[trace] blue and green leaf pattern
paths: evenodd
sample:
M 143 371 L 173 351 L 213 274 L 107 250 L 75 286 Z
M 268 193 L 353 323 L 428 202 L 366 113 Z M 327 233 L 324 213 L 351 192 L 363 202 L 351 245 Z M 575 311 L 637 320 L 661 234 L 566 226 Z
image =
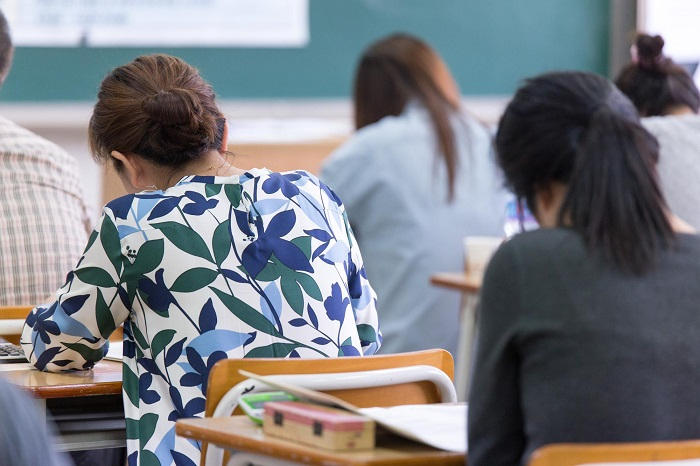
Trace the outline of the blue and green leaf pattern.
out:
M 272 173 L 266 170 L 252 170 L 236 177 L 186 177 L 169 190 L 124 196 L 108 204 L 77 267 L 70 272 L 54 303 L 34 309 L 27 319 L 21 342 L 32 363 L 42 371 L 88 370 L 107 353 L 107 339 L 118 325 L 124 324 L 124 394 L 130 465 L 173 465 L 199 464 L 199 445 L 176 436 L 173 425 L 178 418 L 203 416 L 208 373 L 220 359 L 252 357 L 309 358 L 375 354 L 381 343 L 374 292 L 368 282 L 341 202 L 329 188 L 307 172 Z

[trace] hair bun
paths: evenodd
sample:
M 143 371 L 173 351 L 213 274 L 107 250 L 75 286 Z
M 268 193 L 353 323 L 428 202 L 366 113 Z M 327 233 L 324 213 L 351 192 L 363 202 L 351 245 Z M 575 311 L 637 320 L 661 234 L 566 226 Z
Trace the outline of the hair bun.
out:
M 199 126 L 199 120 L 202 114 L 202 108 L 198 98 L 194 93 L 188 90 L 179 88 L 174 88 L 167 90 L 161 90 L 157 93 L 143 99 L 141 107 L 144 112 L 155 122 L 165 126 L 184 126 L 194 130 Z
M 635 44 L 637 52 L 637 60 L 640 68 L 647 69 L 659 69 L 664 61 L 663 48 L 665 43 L 663 39 L 660 35 L 651 36 L 646 34 L 639 34 L 636 39 Z

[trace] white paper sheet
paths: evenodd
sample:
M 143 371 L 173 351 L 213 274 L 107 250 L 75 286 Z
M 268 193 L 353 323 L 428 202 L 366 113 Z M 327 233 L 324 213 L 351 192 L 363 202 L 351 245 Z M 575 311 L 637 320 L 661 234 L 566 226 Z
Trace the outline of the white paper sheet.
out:
M 453 404 L 438 404 L 404 405 L 385 408 L 379 407 L 357 409 L 358 412 L 374 420 L 379 424 L 395 433 L 410 439 L 441 449 L 455 452 L 466 453 L 467 447 L 467 403 L 455 403 Z
M 109 341 L 109 347 L 107 355 L 105 359 L 109 360 L 122 361 L 123 359 L 123 341 Z

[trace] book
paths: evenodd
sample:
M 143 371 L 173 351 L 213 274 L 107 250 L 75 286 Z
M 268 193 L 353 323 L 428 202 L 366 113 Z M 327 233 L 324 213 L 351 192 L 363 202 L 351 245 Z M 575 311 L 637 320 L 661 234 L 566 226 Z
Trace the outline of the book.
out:
M 466 453 L 467 447 L 467 403 L 446 403 L 414 405 L 404 405 L 389 407 L 380 407 L 360 408 L 332 395 L 303 387 L 268 376 L 263 376 L 244 370 L 239 370 L 240 374 L 263 383 L 269 387 L 285 391 L 302 400 L 337 408 L 341 408 L 367 417 L 375 421 L 379 425 L 393 433 L 412 440 L 440 449 L 455 452 Z

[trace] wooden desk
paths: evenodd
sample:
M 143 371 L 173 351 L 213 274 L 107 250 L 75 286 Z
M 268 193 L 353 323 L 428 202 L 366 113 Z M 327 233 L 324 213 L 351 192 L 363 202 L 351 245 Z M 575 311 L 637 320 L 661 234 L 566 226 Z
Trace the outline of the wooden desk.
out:
M 255 424 L 245 416 L 230 416 L 230 417 L 195 419 L 181 419 L 176 422 L 176 434 L 182 436 L 200 441 L 210 442 L 231 450 L 246 452 L 308 464 L 346 466 L 362 466 L 437 465 L 465 465 L 465 454 L 439 450 L 434 448 L 389 434 L 378 436 L 376 448 L 369 450 L 361 450 L 349 452 L 342 452 L 320 449 L 265 435 L 261 427 Z
M 78 450 L 108 448 L 125 446 L 126 438 L 122 394 L 122 362 L 104 360 L 97 363 L 92 370 L 58 373 L 40 372 L 27 363 L 0 364 L 0 375 L 21 389 L 30 392 L 36 399 L 44 414 L 53 420 L 60 434 L 56 445 L 59 450 Z
M 482 277 L 478 277 L 473 275 L 468 275 L 464 273 L 436 273 L 431 278 L 431 283 L 435 285 L 449 288 L 466 293 L 479 293 L 482 281 Z
M 467 401 L 472 358 L 472 350 L 475 330 L 476 312 L 479 301 L 479 293 L 481 288 L 482 276 L 469 275 L 465 273 L 438 273 L 431 276 L 431 284 L 452 289 L 462 293 L 462 302 L 460 316 L 460 334 L 458 346 L 457 364 L 455 368 L 455 387 L 459 401 Z

